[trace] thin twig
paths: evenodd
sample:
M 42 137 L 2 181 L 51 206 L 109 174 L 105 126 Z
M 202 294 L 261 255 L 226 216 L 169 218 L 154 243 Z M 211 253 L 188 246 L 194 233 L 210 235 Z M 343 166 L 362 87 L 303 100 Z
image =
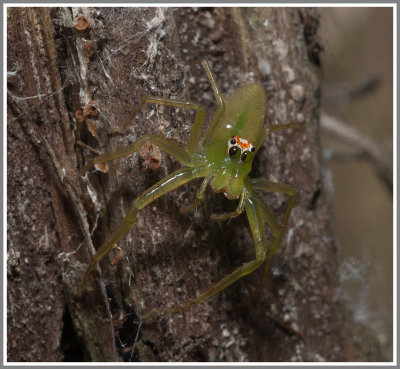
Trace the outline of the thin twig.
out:
M 384 182 L 391 193 L 393 192 L 393 160 L 392 153 L 386 147 L 364 135 L 355 128 L 344 122 L 336 118 L 326 114 L 321 114 L 321 128 L 327 133 L 339 138 L 341 141 L 351 145 L 352 150 L 350 154 L 352 159 L 359 158 L 368 160 L 374 167 L 380 178 Z M 334 154 L 330 156 L 339 159 L 348 158 L 348 156 L 341 153 L 337 155 Z
M 334 85 L 329 85 L 324 94 L 324 100 L 330 105 L 336 106 L 341 105 L 348 104 L 358 98 L 361 98 L 376 90 L 380 86 L 381 82 L 381 77 L 372 75 L 368 76 L 368 75 L 362 78 L 358 78 L 352 81 L 348 81 Z

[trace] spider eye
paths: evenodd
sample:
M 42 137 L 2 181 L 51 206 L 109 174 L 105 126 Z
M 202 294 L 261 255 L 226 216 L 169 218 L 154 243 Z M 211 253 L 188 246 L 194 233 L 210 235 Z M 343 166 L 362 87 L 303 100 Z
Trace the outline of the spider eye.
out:
M 233 137 L 230 141 L 230 144 L 235 145 L 236 143 L 236 141 Z
M 245 151 L 241 154 L 240 158 L 243 163 L 248 163 L 252 160 L 253 154 L 249 151 Z
M 251 152 L 254 153 L 256 148 L 253 146 L 251 148 Z
M 241 150 L 236 146 L 232 146 L 229 150 L 228 152 L 230 157 L 234 158 L 238 158 L 240 156 Z

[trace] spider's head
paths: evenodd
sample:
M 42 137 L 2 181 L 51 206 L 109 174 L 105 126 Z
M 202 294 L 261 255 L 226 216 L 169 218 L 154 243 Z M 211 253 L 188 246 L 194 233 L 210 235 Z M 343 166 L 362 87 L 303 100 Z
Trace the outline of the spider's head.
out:
M 256 149 L 249 141 L 245 139 L 238 136 L 234 136 L 228 141 L 227 150 L 227 155 L 230 159 L 235 161 L 239 161 L 243 164 L 251 163 L 254 154 Z
M 223 192 L 224 196 L 229 199 L 235 199 L 239 198 L 243 185 L 243 179 L 247 176 L 251 169 L 251 165 L 256 148 L 246 139 L 236 136 L 234 136 L 228 140 L 226 152 L 226 156 L 222 163 L 220 168 L 217 172 L 211 184 L 212 188 L 215 192 Z

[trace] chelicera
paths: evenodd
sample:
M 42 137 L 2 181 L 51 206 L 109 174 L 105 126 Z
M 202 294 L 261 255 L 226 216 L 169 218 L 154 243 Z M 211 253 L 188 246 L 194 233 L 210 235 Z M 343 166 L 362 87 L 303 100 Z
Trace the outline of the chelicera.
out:
M 226 99 L 221 94 L 209 65 L 206 60 L 200 62 L 206 72 L 218 104 L 218 108 L 211 123 L 206 132 L 199 150 L 206 109 L 201 105 L 193 102 L 147 96 L 135 107 L 122 126 L 122 132 L 136 113 L 146 104 L 151 103 L 187 109 L 196 111 L 193 126 L 186 149 L 158 135 L 148 134 L 140 138 L 129 146 L 94 158 L 80 171 L 80 175 L 96 165 L 120 158 L 137 152 L 145 143 L 156 145 L 181 163 L 184 167 L 171 174 L 145 191 L 133 201 L 122 224 L 109 236 L 93 257 L 83 279 L 83 288 L 85 288 L 90 274 L 96 265 L 131 228 L 135 222 L 138 211 L 169 191 L 197 178 L 204 178 L 192 204 L 179 210 L 183 213 L 193 211 L 200 205 L 208 183 L 214 192 L 221 193 L 230 200 L 238 200 L 238 206 L 234 212 L 223 214 L 215 214 L 211 217 L 216 220 L 230 219 L 246 212 L 255 246 L 255 258 L 243 264 L 213 285 L 196 299 L 182 305 L 163 310 L 154 310 L 150 311 L 176 312 L 205 301 L 242 277 L 256 270 L 267 259 L 263 280 L 266 275 L 273 257 L 278 250 L 288 222 L 289 216 L 296 199 L 296 190 L 290 185 L 273 182 L 261 178 L 253 179 L 248 176 L 251 170 L 253 159 L 265 139 L 270 133 L 287 129 L 297 130 L 302 126 L 298 122 L 281 125 L 271 125 L 264 129 L 264 119 L 266 107 L 266 99 L 263 87 L 257 84 L 248 84 L 238 89 Z M 262 191 L 279 192 L 290 196 L 280 224 L 262 195 Z M 264 225 L 270 228 L 274 239 L 268 245 Z

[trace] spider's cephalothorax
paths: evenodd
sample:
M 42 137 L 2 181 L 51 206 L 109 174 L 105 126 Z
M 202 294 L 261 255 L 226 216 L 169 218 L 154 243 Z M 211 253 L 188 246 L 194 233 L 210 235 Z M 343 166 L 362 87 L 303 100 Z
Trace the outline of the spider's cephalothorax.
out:
M 243 180 L 251 170 L 251 165 L 256 148 L 252 145 L 250 141 L 237 135 L 230 138 L 227 143 L 226 154 L 223 156 L 221 161 L 214 163 L 214 167 L 217 167 L 214 173 L 214 177 L 210 185 L 215 193 L 223 193 L 226 198 L 233 200 L 239 198 L 243 189 Z
M 218 108 L 211 123 L 206 132 L 199 153 L 199 149 L 204 123 L 205 109 L 202 105 L 187 101 L 147 96 L 132 111 L 123 125 L 122 131 L 138 110 L 148 103 L 153 103 L 197 111 L 187 147 L 186 149 L 171 141 L 159 136 L 148 134 L 140 138 L 129 146 L 93 159 L 81 170 L 81 174 L 94 166 L 137 152 L 146 143 L 157 145 L 186 167 L 171 174 L 145 191 L 133 201 L 122 224 L 109 236 L 93 257 L 84 277 L 83 288 L 87 282 L 90 274 L 97 264 L 130 229 L 136 220 L 138 211 L 166 193 L 196 178 L 204 178 L 193 203 L 179 210 L 184 213 L 195 210 L 200 203 L 208 184 L 217 192 L 221 192 L 229 199 L 239 199 L 237 209 L 233 212 L 220 215 L 213 215 L 213 219 L 219 220 L 230 219 L 245 212 L 249 222 L 255 246 L 255 259 L 243 264 L 202 293 L 198 298 L 183 305 L 165 309 L 152 310 L 148 315 L 155 311 L 162 312 L 175 312 L 205 301 L 245 275 L 251 273 L 260 266 L 268 255 L 268 259 L 263 278 L 265 278 L 273 256 L 279 248 L 282 237 L 287 225 L 288 219 L 296 198 L 296 191 L 291 186 L 262 179 L 249 179 L 253 158 L 269 133 L 290 128 L 297 129 L 301 127 L 297 122 L 283 125 L 274 125 L 264 128 L 264 116 L 266 108 L 266 99 L 263 87 L 256 84 L 248 84 L 238 89 L 226 99 L 220 93 L 208 63 L 204 59 L 201 63 L 205 70 L 218 103 Z M 259 191 L 271 191 L 283 193 L 290 196 L 280 224 Z M 265 224 L 270 228 L 273 236 L 272 244 L 268 246 L 264 228 Z

